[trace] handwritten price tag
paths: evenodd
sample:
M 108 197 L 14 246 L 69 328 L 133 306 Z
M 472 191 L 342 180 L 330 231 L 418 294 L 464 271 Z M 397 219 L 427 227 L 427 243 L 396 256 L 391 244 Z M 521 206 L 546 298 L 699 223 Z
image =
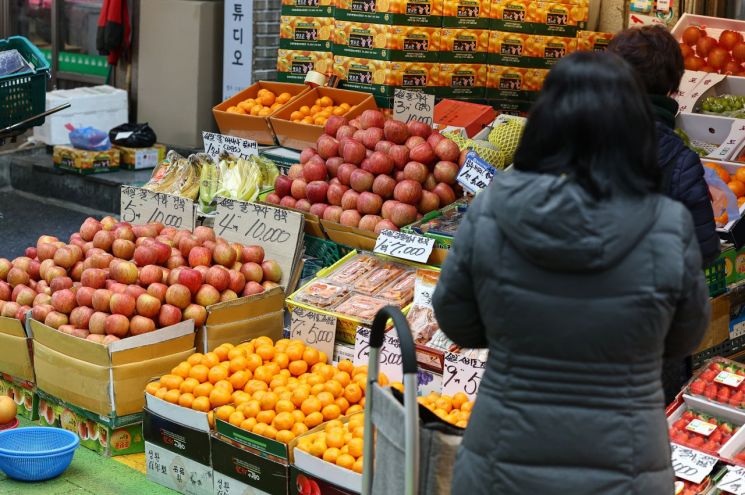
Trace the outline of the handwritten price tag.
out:
M 383 345 L 379 354 L 380 366 L 380 371 L 385 374 L 390 381 L 402 381 L 403 374 L 402 365 L 402 358 L 400 350 L 400 345 L 395 328 L 385 333 Z M 370 329 L 365 327 L 358 327 L 355 341 L 354 356 L 354 366 L 368 365 L 369 361 Z
M 220 134 L 203 131 L 203 139 L 205 152 L 211 156 L 215 161 L 219 161 L 219 156 L 224 152 L 237 158 L 247 159 L 251 156 L 258 156 L 258 146 L 256 142 L 232 136 L 227 136 Z
M 720 146 L 707 156 L 709 158 L 723 160 L 728 160 L 732 158 L 736 151 L 745 139 L 745 120 L 735 119 L 732 125 L 731 131 Z
M 155 192 L 137 187 L 131 186 L 122 186 L 120 194 L 120 213 L 122 221 L 134 224 L 161 223 L 166 226 L 181 229 L 194 230 L 196 214 L 196 206 L 193 201 L 178 196 Z
M 745 495 L 745 467 L 727 466 L 728 471 L 715 488 L 717 488 L 727 493 L 737 495 Z
M 442 394 L 452 396 L 456 393 L 463 392 L 471 399 L 475 399 L 485 368 L 486 363 L 478 359 L 468 357 L 446 351 L 444 361 Z
M 292 269 L 297 258 L 302 238 L 304 218 L 302 214 L 266 205 L 246 202 L 218 197 L 214 227 L 216 234 L 232 242 L 237 242 L 248 245 L 258 245 L 264 248 L 267 257 L 276 260 L 282 269 L 281 286 L 286 287 L 290 277 Z
M 330 357 L 334 355 L 335 338 L 337 319 L 335 316 L 327 315 L 304 309 L 305 308 L 294 307 L 291 313 L 291 327 L 290 325 L 291 338 L 301 340 L 306 344 L 312 346 L 321 351 Z
M 714 457 L 692 449 L 671 443 L 671 455 L 672 465 L 676 476 L 696 484 L 700 483 L 710 474 L 718 460 Z
M 467 191 L 474 194 L 486 188 L 491 182 L 496 172 L 495 168 L 480 158 L 475 152 L 471 151 L 466 155 L 466 159 L 456 179 L 463 187 Z
M 434 246 L 434 239 L 424 237 L 419 235 L 393 231 L 389 230 L 383 230 L 378 236 L 374 250 L 375 253 L 387 255 L 421 263 L 426 263 L 431 253 Z
M 407 123 L 411 121 L 417 121 L 432 125 L 434 121 L 434 116 L 435 96 L 421 92 L 411 91 L 396 89 L 394 95 L 394 119 Z

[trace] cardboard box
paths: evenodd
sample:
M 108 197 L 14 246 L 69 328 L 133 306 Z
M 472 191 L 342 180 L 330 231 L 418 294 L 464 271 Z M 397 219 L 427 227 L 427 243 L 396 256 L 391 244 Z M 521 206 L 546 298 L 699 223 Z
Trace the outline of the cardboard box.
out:
M 292 15 L 301 16 L 326 17 L 334 17 L 334 0 L 328 0 L 313 1 L 307 0 L 282 0 L 281 11 L 282 16 Z
M 488 62 L 493 65 L 540 68 L 550 69 L 559 59 L 577 50 L 577 39 L 554 36 L 544 36 L 521 33 L 513 33 L 493 31 L 490 36 Z
M 440 40 L 440 62 L 445 63 L 469 63 L 482 64 L 487 62 L 487 58 L 489 47 L 489 29 L 482 29 L 443 28 Z
M 146 475 L 149 480 L 184 494 L 193 495 L 213 495 L 214 491 L 209 432 L 200 431 L 179 423 L 170 418 L 162 417 L 145 408 L 143 424 L 143 435 L 145 442 Z
M 362 479 L 362 475 L 353 471 L 325 461 L 301 450 L 295 448 L 294 455 L 294 462 L 293 466 L 302 472 L 308 473 L 314 479 L 323 479 L 329 485 L 342 490 L 340 493 L 349 493 L 356 494 L 361 492 Z M 307 435 L 322 430 L 325 425 L 322 424 L 305 434 Z
M 469 30 L 476 29 L 488 29 L 490 23 L 489 18 L 490 4 L 490 0 L 444 0 L 443 11 L 443 27 L 448 28 L 464 28 Z
M 612 33 L 597 32 L 589 31 L 579 31 L 577 34 L 577 50 L 588 51 L 605 51 L 607 48 L 609 43 L 613 36 Z
M 34 383 L 13 377 L 5 373 L 0 376 L 0 395 L 4 395 L 12 398 L 15 402 L 17 406 L 17 414 L 29 420 L 34 421 L 38 419 L 38 407 L 39 399 Z
M 291 466 L 290 471 L 290 495 L 306 495 L 309 493 L 320 493 L 324 495 L 356 495 L 359 493 L 341 488 L 332 484 L 321 477 L 309 474 L 299 469 L 295 466 Z
M 437 27 L 405 26 L 392 26 L 390 41 L 391 60 L 396 61 L 427 62 L 438 62 L 441 48 L 441 29 Z
M 20 320 L 7 317 L 0 317 L 0 347 L 5 351 L 0 366 L 0 373 L 4 373 L 24 381 L 31 382 L 35 382 L 35 378 L 33 365 L 32 342 L 27 330 Z
M 39 390 L 39 421 L 41 425 L 61 428 L 76 433 L 80 440 L 80 445 L 106 457 L 139 453 L 144 451 L 144 440 L 142 434 L 142 413 L 117 417 L 105 416 L 77 407 L 47 393 Z
M 304 232 L 309 235 L 323 239 L 326 239 L 327 237 L 321 226 L 319 217 L 306 211 L 299 210 L 274 204 L 271 204 L 272 207 L 283 209 L 303 214 L 305 219 L 304 226 Z
M 392 84 L 393 86 L 392 67 L 393 62 L 343 56 L 334 56 L 334 73 L 341 81 L 340 87 L 350 90 L 358 91 L 372 94 L 376 96 L 392 97 L 393 93 Z
M 331 52 L 335 41 L 334 28 L 334 22 L 333 18 L 327 17 L 305 16 L 288 16 L 282 15 L 280 22 L 280 42 L 279 47 L 283 49 L 307 51 L 314 51 Z
M 225 110 L 249 98 L 256 98 L 259 90 L 268 89 L 276 95 L 287 92 L 292 95 L 293 99 L 309 90 L 309 87 L 303 84 L 282 83 L 265 81 L 259 81 L 219 104 L 213 108 L 213 115 L 222 134 L 253 140 L 260 144 L 275 145 L 275 136 L 267 117 L 261 117 L 241 114 L 229 113 Z
M 496 112 L 489 106 L 448 99 L 444 99 L 435 106 L 434 113 L 434 120 L 436 124 L 444 126 L 450 126 L 462 128 L 465 130 L 468 137 L 473 138 L 475 135 L 496 118 Z
M 705 334 L 694 354 L 719 344 L 728 339 L 730 334 L 730 299 L 727 293 L 710 300 L 711 308 L 711 318 Z
M 443 0 L 338 0 L 336 5 L 335 16 L 337 20 L 365 23 L 370 23 L 394 25 L 423 26 L 440 27 L 442 24 Z
M 85 174 L 109 172 L 118 170 L 120 165 L 120 154 L 118 149 L 114 148 L 104 151 L 92 151 L 76 149 L 71 146 L 63 145 L 58 145 L 53 147 L 53 163 L 55 167 L 65 170 L 80 174 Z
M 422 90 L 431 93 L 435 92 L 434 88 L 441 84 L 440 73 L 441 65 L 436 63 L 420 62 L 393 62 L 391 66 L 392 70 L 391 75 L 391 82 L 393 86 L 390 89 L 390 94 L 393 94 L 395 88 L 401 88 L 409 90 Z M 431 91 L 424 88 L 433 88 Z
M 738 279 L 738 272 L 736 269 L 736 264 L 737 252 L 733 246 L 729 246 L 723 249 L 720 258 L 724 260 L 725 264 L 726 281 L 727 285 L 735 283 Z M 745 265 L 743 267 L 745 270 Z
M 314 146 L 318 138 L 324 131 L 322 126 L 306 124 L 291 121 L 289 116 L 303 105 L 312 106 L 317 98 L 325 96 L 331 97 L 335 104 L 346 102 L 354 107 L 344 116 L 349 119 L 359 116 L 367 109 L 377 109 L 373 97 L 369 94 L 324 87 L 317 87 L 303 94 L 270 117 L 270 122 L 279 142 L 282 146 L 298 150 Z
M 490 7 L 491 31 L 519 32 L 533 34 L 557 36 L 576 37 L 577 32 L 586 29 L 589 12 L 589 2 L 578 2 L 574 4 L 554 2 L 542 2 L 526 0 L 495 0 Z
M 278 462 L 269 457 L 262 456 L 260 452 L 218 433 L 212 433 L 211 438 L 212 464 L 214 472 L 214 485 L 216 492 L 222 495 L 244 495 L 248 493 L 257 493 L 276 495 L 286 495 L 289 490 L 289 465 L 285 462 Z
M 501 114 L 526 117 L 534 102 L 533 101 L 510 98 L 488 98 L 488 103 L 494 108 L 498 115 L 503 115 Z M 487 87 L 487 97 L 489 92 Z
M 286 82 L 300 84 L 304 84 L 306 73 L 312 70 L 330 76 L 333 69 L 333 52 L 308 51 L 280 49 L 278 51 L 277 74 L 277 80 L 281 82 Z
M 548 73 L 548 69 L 522 68 L 488 65 L 488 72 L 486 96 L 491 99 L 513 99 L 523 101 L 534 101 L 537 97 L 542 87 L 543 82 Z
M 106 346 L 64 334 L 35 320 L 31 320 L 37 386 L 42 390 L 68 403 L 97 414 L 104 418 L 114 418 L 142 412 L 144 405 L 143 389 L 152 378 L 166 373 L 194 352 L 194 333 L 193 320 L 188 320 L 175 325 L 152 332 L 120 340 Z
M 438 96 L 456 98 L 460 97 L 477 98 L 484 97 L 487 83 L 487 66 L 484 64 L 459 64 L 440 64 L 440 75 L 438 91 Z
M 144 148 L 130 148 L 116 145 L 112 146 L 120 152 L 120 168 L 130 170 L 136 170 L 154 168 L 165 159 L 166 149 L 164 145 L 160 144 L 156 144 L 152 147 Z

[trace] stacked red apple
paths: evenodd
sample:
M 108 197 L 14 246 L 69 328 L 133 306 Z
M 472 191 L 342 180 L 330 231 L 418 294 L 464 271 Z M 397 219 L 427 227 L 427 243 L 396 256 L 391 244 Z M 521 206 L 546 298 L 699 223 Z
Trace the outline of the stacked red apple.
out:
M 259 293 L 277 286 L 281 278 L 281 269 L 276 261 L 264 259 L 264 249 L 259 246 L 245 246 L 216 237 L 212 228 L 199 226 L 192 232 L 156 224 L 132 225 L 106 217 L 100 221 L 89 217 L 66 244 L 55 237 L 42 235 L 35 246 L 27 248 L 24 256 L 9 260 L 0 257 L 0 315 L 24 321 L 29 309 L 34 319 L 67 334 L 104 344 L 130 336 L 147 333 L 191 318 L 198 327 L 207 319 L 207 306 Z
M 745 42 L 743 36 L 740 32 L 729 30 L 723 30 L 718 39 L 708 35 L 706 29 L 690 25 L 682 34 L 682 42 L 680 46 L 686 69 L 707 72 L 718 72 L 724 74 L 732 74 L 738 76 L 745 76 L 745 68 L 742 64 L 745 60 Z
M 275 182 L 275 191 L 266 198 L 268 202 L 312 213 L 326 220 L 378 233 L 384 229 L 396 230 L 415 221 L 424 214 L 454 202 L 460 189 L 456 181 L 462 152 L 456 143 L 436 132 L 427 124 L 411 120 L 408 124 L 394 120 L 387 120 L 381 112 L 367 109 L 359 118 L 348 121 L 345 117 L 331 116 L 325 126 L 325 132 L 317 141 L 316 148 L 307 148 L 302 151 L 299 164 L 292 165 L 287 176 L 278 176 Z

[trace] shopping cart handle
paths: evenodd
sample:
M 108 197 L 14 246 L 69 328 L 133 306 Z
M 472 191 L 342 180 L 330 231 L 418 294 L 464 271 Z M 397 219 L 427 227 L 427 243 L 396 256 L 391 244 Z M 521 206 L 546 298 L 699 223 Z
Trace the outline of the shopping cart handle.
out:
M 416 351 L 408 322 L 399 308 L 389 305 L 381 309 L 376 315 L 373 321 L 370 337 L 370 347 L 376 349 L 380 349 L 383 345 L 386 326 L 389 319 L 392 319 L 397 332 L 401 351 L 403 372 L 404 375 L 417 373 Z

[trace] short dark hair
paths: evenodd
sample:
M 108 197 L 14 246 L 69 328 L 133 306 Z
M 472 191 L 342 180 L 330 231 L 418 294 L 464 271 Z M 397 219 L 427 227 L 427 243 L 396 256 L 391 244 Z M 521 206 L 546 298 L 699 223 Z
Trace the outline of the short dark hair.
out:
M 614 36 L 609 45 L 608 50 L 620 56 L 630 64 L 637 72 L 648 94 L 665 95 L 677 91 L 684 72 L 684 60 L 678 43 L 672 35 L 664 28 L 660 26 L 646 26 L 639 28 L 629 28 Z
M 648 100 L 633 69 L 619 57 L 610 53 L 576 52 L 557 63 L 547 76 L 543 89 L 528 118 L 525 130 L 515 157 L 514 166 L 519 170 L 552 174 L 568 174 L 599 200 L 616 194 L 637 196 L 659 191 L 660 183 L 654 117 Z

